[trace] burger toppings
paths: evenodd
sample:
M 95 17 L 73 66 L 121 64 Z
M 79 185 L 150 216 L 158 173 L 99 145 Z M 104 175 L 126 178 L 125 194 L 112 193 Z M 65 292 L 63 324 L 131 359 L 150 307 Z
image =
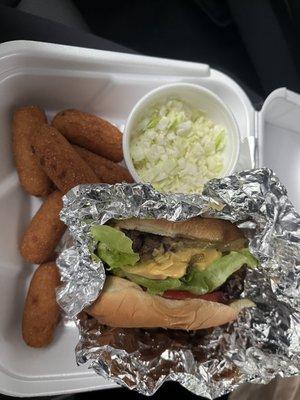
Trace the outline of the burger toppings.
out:
M 257 260 L 252 256 L 247 248 L 241 248 L 230 251 L 228 245 L 225 251 L 208 242 L 204 243 L 196 240 L 158 235 L 150 233 L 140 232 L 136 230 L 124 231 L 105 225 L 101 225 L 92 227 L 91 234 L 96 243 L 95 255 L 101 259 L 106 265 L 108 270 L 113 274 L 127 279 L 143 287 L 151 294 L 158 294 L 170 299 L 179 300 L 190 298 L 196 298 L 223 303 L 238 297 L 243 290 L 243 281 L 245 273 L 244 265 L 254 269 L 257 265 Z

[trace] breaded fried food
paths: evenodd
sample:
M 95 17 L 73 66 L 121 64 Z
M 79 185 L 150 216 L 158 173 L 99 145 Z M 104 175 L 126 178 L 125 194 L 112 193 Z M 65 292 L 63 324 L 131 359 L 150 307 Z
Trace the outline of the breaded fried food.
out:
M 52 257 L 53 253 L 63 234 L 66 228 L 63 222 L 60 220 L 59 215 L 63 205 L 62 200 L 62 193 L 58 191 L 55 191 L 47 197 L 47 198 L 36 213 L 25 232 L 21 243 L 20 250 L 22 256 L 26 261 L 34 263 L 41 263 L 47 261 Z
M 100 182 L 112 184 L 124 182 L 133 182 L 133 179 L 127 169 L 116 163 L 81 147 L 76 145 L 73 145 L 74 148 L 78 153 L 86 162 L 91 168 L 99 178 Z
M 122 135 L 118 128 L 107 121 L 97 116 L 88 113 L 73 109 L 70 109 L 59 112 L 52 121 L 52 125 L 60 131 L 71 143 L 76 144 L 101 156 L 109 159 L 115 162 L 119 162 L 123 159 L 122 144 Z
M 39 126 L 47 122 L 45 112 L 40 108 L 36 106 L 19 107 L 13 114 L 12 125 L 12 139 L 13 153 L 17 171 L 19 175 L 20 183 L 26 192 L 35 196 L 44 196 L 50 193 L 52 188 L 51 181 L 40 166 L 33 152 L 31 145 L 32 136 Z
M 58 269 L 54 261 L 49 263 L 41 264 L 36 270 L 32 278 L 27 295 L 23 314 L 22 327 L 22 335 L 25 342 L 28 346 L 37 348 L 47 346 L 53 339 L 55 329 L 59 321 L 60 315 L 59 307 L 56 301 L 55 289 L 60 285 L 60 277 Z
M 99 179 L 93 171 L 79 155 L 63 135 L 55 128 L 44 123 L 38 130 L 36 135 L 34 135 L 32 145 L 38 160 L 41 166 L 45 172 L 54 183 L 59 190 L 65 193 L 74 187 L 80 184 L 93 183 L 99 182 Z

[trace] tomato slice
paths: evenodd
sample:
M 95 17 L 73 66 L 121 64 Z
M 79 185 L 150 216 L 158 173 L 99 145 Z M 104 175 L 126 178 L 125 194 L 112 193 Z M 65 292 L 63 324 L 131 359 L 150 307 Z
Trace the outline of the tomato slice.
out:
M 192 298 L 192 299 L 195 298 L 210 301 L 222 303 L 226 303 L 226 296 L 224 292 L 218 291 L 202 295 L 198 295 L 191 293 L 187 291 L 173 290 L 168 290 L 163 293 L 163 297 L 168 299 L 181 300 Z

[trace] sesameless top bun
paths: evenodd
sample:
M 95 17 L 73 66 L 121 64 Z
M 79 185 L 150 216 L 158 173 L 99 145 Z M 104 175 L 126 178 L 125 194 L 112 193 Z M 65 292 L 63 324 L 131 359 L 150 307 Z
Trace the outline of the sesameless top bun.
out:
M 185 221 L 173 222 L 162 219 L 158 220 L 152 219 L 141 219 L 133 218 L 116 221 L 116 227 L 122 229 L 133 230 L 171 237 L 179 237 L 189 239 L 193 239 L 205 242 L 220 243 L 226 243 L 244 238 L 242 232 L 234 225 L 231 222 L 219 219 L 196 217 Z

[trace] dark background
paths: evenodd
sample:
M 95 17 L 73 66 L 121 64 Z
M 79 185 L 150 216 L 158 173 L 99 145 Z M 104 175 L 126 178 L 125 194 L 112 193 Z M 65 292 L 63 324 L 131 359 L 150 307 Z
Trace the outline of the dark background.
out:
M 259 109 L 267 95 L 276 88 L 283 86 L 300 93 L 300 4 L 299 0 L 129 0 L 125 1 L 73 0 L 0 0 L 0 42 L 23 39 L 65 44 L 100 49 L 135 53 L 207 63 L 211 66 L 224 72 L 238 81 L 248 94 L 255 107 Z M 124 389 L 117 389 L 67 396 L 56 396 L 55 399 L 91 399 L 100 397 L 105 399 L 111 396 L 119 396 L 123 399 L 141 399 L 145 397 Z M 156 399 L 175 396 L 182 399 L 200 399 L 174 383 L 167 383 L 152 397 Z

